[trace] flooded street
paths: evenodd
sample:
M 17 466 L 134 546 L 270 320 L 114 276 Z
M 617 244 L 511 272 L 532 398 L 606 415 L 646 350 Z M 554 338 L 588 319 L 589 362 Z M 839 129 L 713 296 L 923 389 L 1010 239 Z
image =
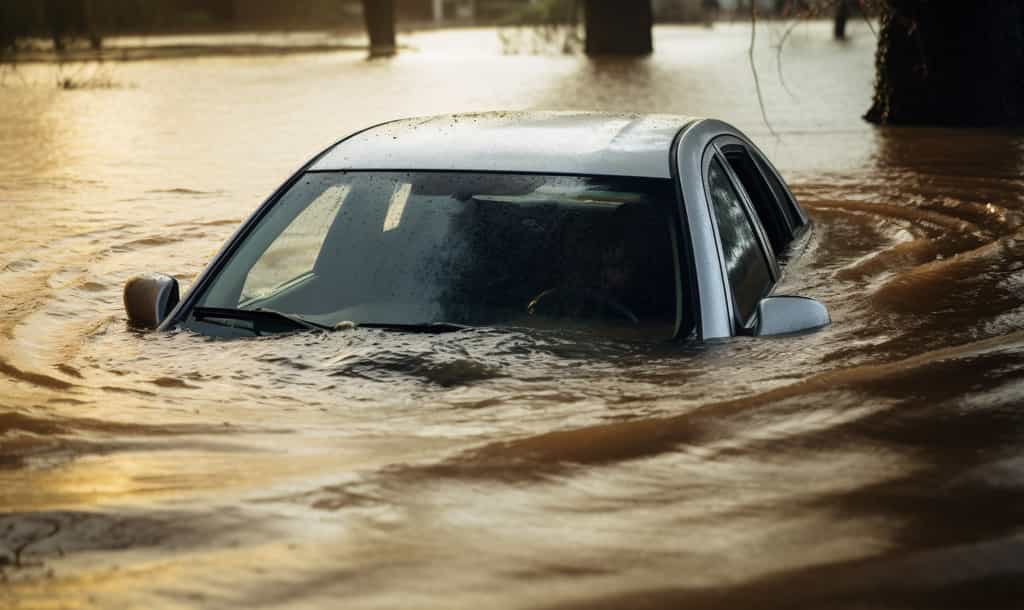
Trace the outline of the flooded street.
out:
M 66 65 L 23 64 L 0 79 L 0 423 L 0 608 L 808 608 L 1020 608 L 1024 595 L 1024 134 L 999 131 L 873 128 L 859 118 L 870 104 L 875 38 L 863 23 L 850 23 L 850 41 L 835 43 L 827 22 L 797 27 L 776 62 L 782 23 L 759 27 L 757 63 L 770 127 L 762 119 L 747 58 L 748 24 L 656 28 L 656 55 L 642 60 L 504 54 L 495 30 L 432 31 L 406 36 L 408 49 L 392 60 L 367 61 L 362 51 Z M 128 330 L 120 296 L 125 280 L 142 271 L 171 272 L 187 287 L 246 217 L 297 167 L 349 132 L 396 117 L 498 109 L 585 109 L 689 114 L 721 118 L 745 130 L 777 165 L 816 224 L 807 252 L 788 267 L 781 293 L 816 296 L 830 308 L 835 323 L 823 332 L 793 338 L 651 345 L 498 328 L 423 336 L 366 329 L 223 342 L 183 333 L 144 334 Z M 53 86 L 61 77 L 93 84 L 73 91 Z

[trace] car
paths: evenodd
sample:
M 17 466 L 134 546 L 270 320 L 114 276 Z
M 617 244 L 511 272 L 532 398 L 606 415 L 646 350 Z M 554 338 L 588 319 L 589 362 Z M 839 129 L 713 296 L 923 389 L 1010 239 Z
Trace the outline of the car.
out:
M 813 225 L 765 154 L 737 129 L 720 120 L 679 116 L 557 112 L 500 112 L 405 119 L 377 125 L 348 136 L 312 159 L 288 180 L 239 228 L 179 303 L 178 281 L 167 275 L 150 273 L 130 279 L 123 296 L 130 324 L 145 329 L 186 329 L 209 336 L 240 337 L 310 329 L 369 327 L 418 332 L 443 332 L 484 326 L 574 330 L 639 339 L 704 341 L 744 335 L 767 336 L 809 332 L 832 323 L 827 308 L 813 298 L 774 295 L 787 262 L 801 253 Z

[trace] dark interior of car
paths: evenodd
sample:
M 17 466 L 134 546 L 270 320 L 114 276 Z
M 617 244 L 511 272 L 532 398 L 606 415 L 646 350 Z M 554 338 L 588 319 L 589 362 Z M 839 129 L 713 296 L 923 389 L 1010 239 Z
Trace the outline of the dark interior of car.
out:
M 429 183 L 408 193 L 398 220 L 387 221 L 394 185 L 357 182 L 328 230 L 311 276 L 261 300 L 259 306 L 280 311 L 326 316 L 349 308 L 372 307 L 375 312 L 399 311 L 410 322 L 438 321 L 471 325 L 527 324 L 560 321 L 649 327 L 659 335 L 672 335 L 676 322 L 676 275 L 673 249 L 666 209 L 642 197 L 632 201 L 572 200 L 530 192 L 508 195 L 433 193 Z

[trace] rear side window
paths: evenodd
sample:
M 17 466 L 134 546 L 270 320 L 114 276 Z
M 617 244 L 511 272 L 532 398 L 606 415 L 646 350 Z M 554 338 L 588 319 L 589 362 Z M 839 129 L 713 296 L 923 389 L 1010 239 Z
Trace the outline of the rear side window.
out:
M 765 231 L 774 253 L 777 257 L 783 254 L 793 237 L 789 221 L 784 215 L 775 194 L 747 151 L 740 147 L 724 150 L 727 160 L 750 199 Z
M 755 162 L 761 170 L 761 174 L 765 177 L 782 209 L 791 227 L 795 229 L 801 227 L 805 224 L 805 220 L 797 210 L 796 204 L 787 190 L 782 184 L 775 174 L 768 166 L 767 162 L 760 158 L 755 157 Z
M 726 269 L 740 323 L 745 324 L 753 315 L 759 301 L 771 290 L 772 275 L 752 222 L 745 210 L 742 200 L 730 181 L 724 168 L 717 158 L 712 161 L 708 173 L 708 189 L 724 256 Z

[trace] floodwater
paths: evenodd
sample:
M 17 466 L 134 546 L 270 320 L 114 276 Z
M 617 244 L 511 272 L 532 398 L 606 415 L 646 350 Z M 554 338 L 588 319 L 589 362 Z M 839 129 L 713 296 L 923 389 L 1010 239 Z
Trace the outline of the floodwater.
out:
M 503 54 L 494 30 L 435 31 L 409 36 L 399 58 L 369 62 L 356 52 L 183 59 L 63 66 L 33 64 L 0 74 L 0 359 L 0 606 L 7 608 L 1020 608 L 1024 600 L 1024 142 L 1019 132 L 874 129 L 858 119 L 869 105 L 875 38 L 862 23 L 839 45 L 823 23 L 799 26 L 776 61 L 783 24 L 766 24 L 759 30 L 757 60 L 771 131 L 763 123 L 747 58 L 748 27 L 659 27 L 655 56 L 639 60 Z M 240 223 L 294 168 L 348 131 L 396 116 L 458 111 L 531 108 L 657 111 L 718 116 L 745 128 L 779 166 L 817 225 L 806 254 L 790 266 L 781 292 L 815 296 L 830 306 L 835 324 L 823 332 L 794 338 L 654 346 L 502 330 L 414 336 L 371 330 L 214 342 L 184 333 L 140 334 L 127 329 L 120 299 L 122 282 L 138 271 L 166 271 L 189 283 Z M 58 77 L 85 87 L 58 91 Z

